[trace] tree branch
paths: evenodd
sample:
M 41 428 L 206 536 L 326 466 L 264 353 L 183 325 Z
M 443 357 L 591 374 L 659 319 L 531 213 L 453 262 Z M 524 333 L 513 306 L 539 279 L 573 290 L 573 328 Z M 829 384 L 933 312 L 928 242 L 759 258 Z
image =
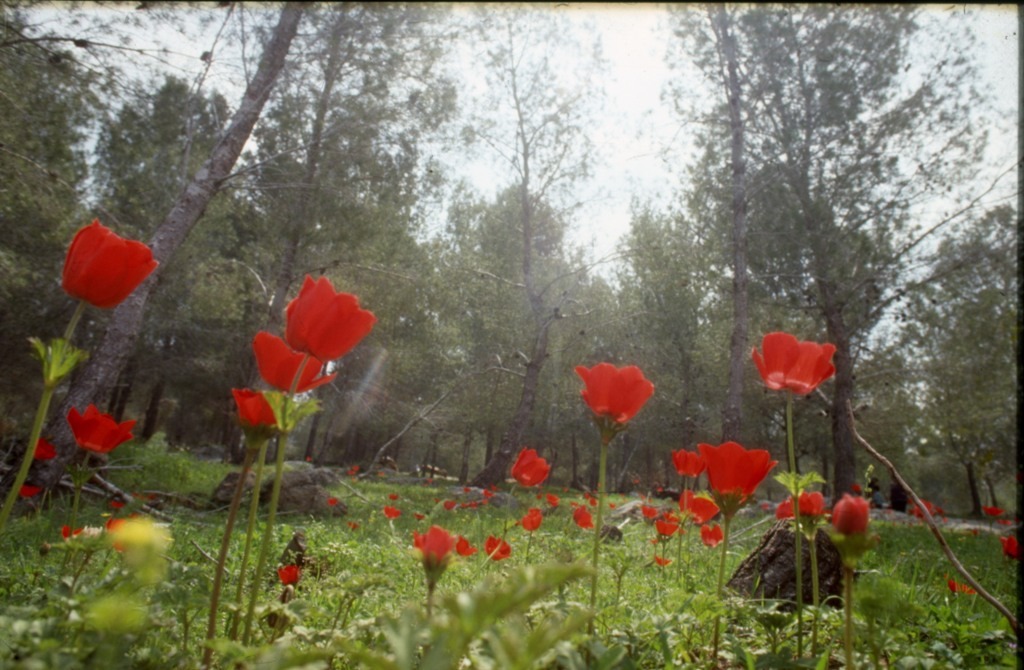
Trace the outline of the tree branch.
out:
M 853 437 L 868 453 L 888 469 L 891 476 L 907 493 L 913 502 L 922 511 L 922 516 L 948 560 L 969 585 L 976 590 L 977 594 L 988 602 L 1007 619 L 1016 634 L 1021 635 L 1017 619 L 1008 608 L 988 592 L 984 588 L 967 570 L 959 561 L 946 541 L 926 506 L 919 497 L 903 478 L 892 463 L 878 452 L 857 432 L 854 421 L 852 407 L 849 401 L 845 409 L 849 415 L 850 426 Z

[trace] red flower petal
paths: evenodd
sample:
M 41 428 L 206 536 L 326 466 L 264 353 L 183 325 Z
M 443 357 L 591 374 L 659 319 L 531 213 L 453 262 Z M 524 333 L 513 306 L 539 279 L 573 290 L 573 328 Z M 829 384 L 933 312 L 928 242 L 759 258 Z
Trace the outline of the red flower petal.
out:
M 601 363 L 589 369 L 583 366 L 578 366 L 574 369 L 587 387 L 580 393 L 594 414 L 600 417 L 607 417 L 618 423 L 626 423 L 636 415 L 654 392 L 654 385 L 645 378 L 641 370 L 635 366 L 629 366 L 618 368 L 609 363 Z
M 336 292 L 328 279 L 324 276 L 314 281 L 308 274 L 298 295 L 286 308 L 287 323 L 285 337 L 289 345 L 297 351 L 305 353 L 322 361 L 330 361 L 342 357 L 358 344 L 373 328 L 376 318 L 372 313 L 359 307 L 358 299 L 354 295 Z
M 281 391 L 290 392 L 296 375 L 306 358 L 305 354 L 292 350 L 284 340 L 265 331 L 261 331 L 254 337 L 253 348 L 261 377 L 270 385 Z M 323 367 L 322 361 L 311 356 L 305 363 L 299 382 L 295 389 L 295 393 L 302 393 L 332 381 L 337 374 L 318 377 Z
M 80 229 L 73 239 L 66 256 L 62 276 L 62 288 L 72 297 L 83 300 L 99 308 L 107 309 L 119 305 L 158 266 L 149 247 L 142 243 L 121 238 L 96 220 Z
M 836 372 L 831 360 L 835 352 L 835 346 L 831 344 L 819 344 L 807 341 L 802 342 L 789 333 L 775 332 L 766 334 L 762 341 L 763 355 L 756 347 L 752 351 L 752 358 L 766 386 L 773 390 L 789 390 L 799 395 L 807 395 Z
M 527 487 L 537 486 L 546 479 L 550 471 L 550 467 L 546 460 L 538 456 L 536 450 L 523 448 L 520 452 L 511 470 L 511 476 L 521 485 Z
M 698 448 L 706 464 L 706 469 L 710 488 L 720 494 L 739 494 L 744 498 L 751 496 L 777 462 L 773 460 L 767 451 L 754 449 L 748 450 L 734 442 L 726 442 L 717 447 L 701 443 Z
M 76 408 L 72 408 L 67 415 L 67 420 L 77 443 L 81 448 L 98 453 L 108 453 L 121 444 L 132 439 L 131 429 L 136 423 L 133 419 L 119 424 L 108 414 L 101 414 L 95 406 L 90 403 L 84 414 L 80 414 Z

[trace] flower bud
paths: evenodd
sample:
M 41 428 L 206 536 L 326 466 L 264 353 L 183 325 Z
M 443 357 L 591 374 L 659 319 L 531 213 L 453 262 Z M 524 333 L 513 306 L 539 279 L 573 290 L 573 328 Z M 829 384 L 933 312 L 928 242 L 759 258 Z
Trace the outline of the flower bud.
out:
M 863 498 L 844 494 L 843 498 L 834 506 L 832 513 L 832 523 L 836 531 L 844 535 L 852 535 L 866 532 L 869 520 L 869 502 Z

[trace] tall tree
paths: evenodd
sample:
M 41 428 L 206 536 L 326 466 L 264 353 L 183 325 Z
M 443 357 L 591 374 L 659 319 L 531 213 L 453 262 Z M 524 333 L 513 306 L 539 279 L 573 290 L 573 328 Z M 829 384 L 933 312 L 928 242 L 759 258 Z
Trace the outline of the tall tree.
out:
M 8 353 L 0 359 L 0 435 L 28 434 L 28 429 L 19 424 L 30 419 L 37 393 L 38 365 L 29 352 L 27 338 L 50 336 L 54 323 L 66 322 L 72 310 L 54 278 L 60 271 L 60 260 L 75 221 L 80 218 L 79 202 L 87 181 L 86 144 L 97 106 L 96 83 L 60 44 L 35 41 L 28 36 L 27 15 L 4 4 L 0 40 L 0 230 L 0 349 Z
M 730 137 L 730 158 L 732 193 L 731 200 L 732 228 L 732 296 L 733 310 L 730 343 L 728 386 L 722 417 L 722 441 L 735 441 L 740 439 L 743 415 L 742 406 L 744 373 L 748 360 L 748 334 L 747 207 L 747 186 L 745 148 L 746 141 L 743 114 L 742 84 L 740 79 L 736 40 L 732 33 L 732 13 L 722 4 L 717 9 L 708 11 L 719 61 L 719 80 L 728 105 Z
M 921 207 L 928 199 L 964 197 L 969 171 L 977 166 L 985 135 L 971 119 L 975 116 L 971 61 L 958 40 L 930 41 L 937 49 L 923 56 L 911 49 L 925 34 L 919 31 L 920 10 L 910 7 L 889 8 L 885 12 L 820 6 L 746 9 L 735 23 L 739 60 L 747 81 L 745 101 L 749 134 L 759 139 L 749 147 L 750 229 L 758 234 L 758 244 L 751 248 L 751 267 L 775 300 L 814 315 L 837 348 L 829 412 L 832 423 L 835 492 L 848 491 L 856 477 L 852 433 L 845 407 L 856 399 L 855 367 L 859 352 L 876 325 L 906 288 L 909 270 L 930 228 L 918 222 L 927 217 L 942 224 L 943 217 Z
M 264 50 L 258 67 L 229 125 L 208 158 L 191 179 L 153 235 L 151 245 L 155 259 L 166 265 L 199 220 L 215 194 L 222 188 L 251 133 L 283 65 L 300 20 L 306 8 L 304 3 L 289 3 L 282 8 L 279 20 Z M 140 331 L 147 301 L 160 273 L 160 267 L 139 288 L 114 311 L 103 340 L 80 375 L 76 377 L 67 395 L 48 426 L 48 433 L 54 436 L 58 449 L 58 457 L 42 463 L 32 479 L 45 487 L 52 487 L 63 473 L 66 464 L 73 453 L 73 440 L 63 418 L 71 407 L 82 407 L 94 401 L 113 384 L 134 347 Z
M 539 378 L 549 355 L 550 330 L 559 319 L 568 293 L 552 295 L 556 278 L 545 279 L 544 259 L 559 257 L 566 219 L 557 209 L 567 188 L 586 175 L 590 152 L 583 124 L 586 81 L 567 82 L 557 71 L 557 64 L 550 55 L 555 44 L 566 43 L 567 26 L 553 13 L 536 13 L 524 8 L 493 13 L 483 28 L 500 37 L 487 52 L 487 71 L 497 116 L 491 123 L 479 122 L 474 132 L 512 169 L 513 185 L 508 193 L 515 196 L 514 218 L 506 222 L 520 234 L 515 250 L 520 264 L 513 282 L 520 285 L 529 310 L 533 328 L 525 355 L 525 367 L 519 402 L 490 461 L 473 479 L 474 485 L 485 486 L 503 481 L 532 418 L 537 398 Z
M 1015 266 L 1015 211 L 1006 205 L 990 212 L 958 234 L 945 240 L 936 248 L 937 272 L 935 281 L 914 295 L 906 309 L 905 342 L 920 362 L 917 380 L 924 383 L 918 397 L 924 408 L 921 425 L 927 455 L 947 462 L 951 459 L 963 469 L 972 514 L 981 516 L 983 504 L 996 505 L 994 485 L 986 496 L 981 487 L 988 480 L 1012 481 L 1010 464 L 1015 457 L 1017 426 L 1014 405 L 1019 386 L 1015 371 L 1015 328 L 1018 316 L 1018 270 Z

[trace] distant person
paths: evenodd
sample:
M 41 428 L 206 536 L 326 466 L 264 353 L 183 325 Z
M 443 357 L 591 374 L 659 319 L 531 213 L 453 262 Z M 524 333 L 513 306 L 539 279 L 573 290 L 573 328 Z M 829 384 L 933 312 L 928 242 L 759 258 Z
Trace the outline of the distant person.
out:
M 906 513 L 908 499 L 906 491 L 902 487 L 897 481 L 894 481 L 891 486 L 890 491 L 890 506 L 895 511 Z
M 868 487 L 868 493 L 872 507 L 879 508 L 883 508 L 885 505 L 885 499 L 881 491 L 881 486 L 877 477 L 872 477 L 869 482 Z

